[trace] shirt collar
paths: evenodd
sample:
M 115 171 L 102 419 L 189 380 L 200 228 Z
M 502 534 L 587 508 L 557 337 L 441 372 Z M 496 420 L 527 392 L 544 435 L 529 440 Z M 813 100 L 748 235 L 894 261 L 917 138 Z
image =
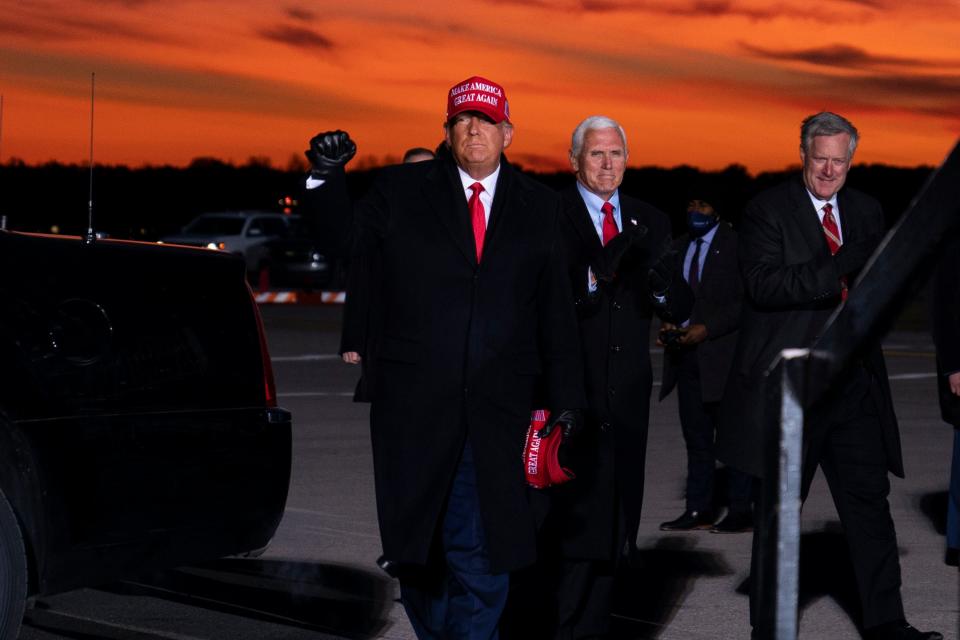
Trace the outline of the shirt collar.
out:
M 576 183 L 579 192 L 591 216 L 595 219 L 602 215 L 601 208 L 606 201 L 587 189 L 578 179 Z M 620 211 L 619 200 L 619 192 L 617 189 L 608 201 L 613 205 L 615 217 L 619 218 Z
M 479 181 L 485 190 L 483 191 L 493 198 L 501 166 L 499 163 L 495 170 L 488 176 L 480 180 L 475 179 L 458 166 L 457 167 L 464 191 L 467 192 L 472 184 Z
M 817 198 L 814 194 L 807 190 L 808 195 L 819 216 L 822 218 L 822 209 L 827 203 L 831 204 L 833 213 L 837 216 L 838 212 L 837 194 L 836 193 L 828 200 L 824 200 Z
M 713 239 L 716 234 L 718 229 L 721 224 L 724 224 L 722 220 L 716 224 L 707 232 L 699 238 L 703 241 L 702 244 L 707 245 L 711 244 Z M 697 238 L 691 238 L 691 242 L 696 242 Z

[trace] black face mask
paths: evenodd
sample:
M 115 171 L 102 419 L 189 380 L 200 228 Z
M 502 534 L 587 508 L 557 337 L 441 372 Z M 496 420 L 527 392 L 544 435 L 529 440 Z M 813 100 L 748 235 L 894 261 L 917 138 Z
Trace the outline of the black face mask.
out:
M 718 224 L 719 218 L 714 215 L 706 214 L 696 211 L 687 211 L 687 227 L 691 236 L 697 238 L 701 237 L 707 233 Z

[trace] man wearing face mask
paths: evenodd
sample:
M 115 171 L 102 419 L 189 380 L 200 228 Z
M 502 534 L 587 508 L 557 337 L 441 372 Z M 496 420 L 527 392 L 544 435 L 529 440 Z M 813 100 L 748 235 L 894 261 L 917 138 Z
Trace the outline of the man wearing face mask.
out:
M 689 320 L 679 325 L 663 322 L 657 342 L 665 347 L 663 381 L 659 397 L 662 401 L 676 386 L 681 427 L 687 451 L 687 474 L 684 512 L 678 518 L 661 524 L 660 530 L 679 531 L 707 529 L 717 533 L 736 533 L 752 530 L 751 477 L 734 469 L 727 468 L 727 494 L 729 509 L 725 518 L 714 525 L 714 484 L 716 460 L 714 440 L 720 404 L 736 344 L 743 290 L 737 267 L 737 237 L 735 231 L 721 220 L 711 203 L 694 198 L 687 205 L 687 234 L 674 243 L 678 254 L 678 266 L 693 292 L 695 301 Z

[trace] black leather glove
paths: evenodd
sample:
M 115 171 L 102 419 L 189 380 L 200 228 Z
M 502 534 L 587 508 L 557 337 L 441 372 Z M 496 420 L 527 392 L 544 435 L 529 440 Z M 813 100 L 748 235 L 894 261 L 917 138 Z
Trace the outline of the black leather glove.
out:
M 625 224 L 623 231 L 608 242 L 604 249 L 605 264 L 602 268 L 594 269 L 598 279 L 605 282 L 613 281 L 624 257 L 633 246 L 646 252 L 647 247 L 644 241 L 648 231 L 646 225 L 635 225 Z
M 550 411 L 550 417 L 545 425 L 540 430 L 537 434 L 540 438 L 546 438 L 558 425 L 562 430 L 562 442 L 565 444 L 581 430 L 583 425 L 583 418 L 581 409 L 559 409 Z
M 340 130 L 319 133 L 310 140 L 310 148 L 304 152 L 311 165 L 311 175 L 316 178 L 325 180 L 331 177 L 334 173 L 343 171 L 343 167 L 355 154 L 357 149 L 356 145 L 347 132 Z
M 658 260 L 653 264 L 648 272 L 648 284 L 650 291 L 654 296 L 663 298 L 668 293 L 672 284 L 675 269 L 678 259 L 678 253 L 671 249 L 663 252 Z
M 881 238 L 877 236 L 871 236 L 858 241 L 846 242 L 842 244 L 837 253 L 832 256 L 833 263 L 842 277 L 860 270 L 872 254 L 879 243 Z

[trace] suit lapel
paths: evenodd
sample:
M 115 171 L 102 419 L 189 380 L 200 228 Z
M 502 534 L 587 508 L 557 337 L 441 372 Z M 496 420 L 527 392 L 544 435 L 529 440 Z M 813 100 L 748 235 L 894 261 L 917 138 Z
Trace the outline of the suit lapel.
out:
M 842 189 L 838 194 L 838 203 L 841 234 L 843 242 L 851 241 L 861 239 L 866 235 L 861 224 L 864 220 L 864 217 L 858 213 L 855 205 L 850 199 L 846 197 L 846 192 Z
M 792 218 L 800 230 L 802 236 L 810 249 L 815 255 L 829 252 L 822 226 L 817 212 L 802 181 L 798 179 L 792 183 L 791 193 L 794 211 Z
M 575 184 L 563 192 L 564 213 L 569 219 L 573 228 L 582 241 L 582 245 L 595 263 L 599 263 L 599 258 L 603 248 L 601 240 L 598 235 L 582 197 Z
M 424 195 L 440 224 L 463 255 L 471 264 L 476 265 L 476 251 L 467 203 L 455 164 L 451 161 L 441 161 L 435 163 L 434 169 L 429 172 L 423 188 Z
M 497 181 L 492 208 L 488 219 L 484 242 L 484 254 L 488 247 L 496 243 L 496 238 L 504 226 L 504 211 L 509 207 L 506 203 L 510 202 L 509 210 L 520 213 L 526 209 L 525 193 L 519 188 L 513 177 L 513 169 L 506 160 L 505 156 L 501 155 L 500 172 Z
M 700 280 L 701 286 L 706 281 L 711 280 L 712 266 L 720 260 L 719 256 L 725 249 L 726 242 L 730 230 L 722 220 L 717 224 L 717 230 L 709 247 L 709 251 L 700 274 Z

